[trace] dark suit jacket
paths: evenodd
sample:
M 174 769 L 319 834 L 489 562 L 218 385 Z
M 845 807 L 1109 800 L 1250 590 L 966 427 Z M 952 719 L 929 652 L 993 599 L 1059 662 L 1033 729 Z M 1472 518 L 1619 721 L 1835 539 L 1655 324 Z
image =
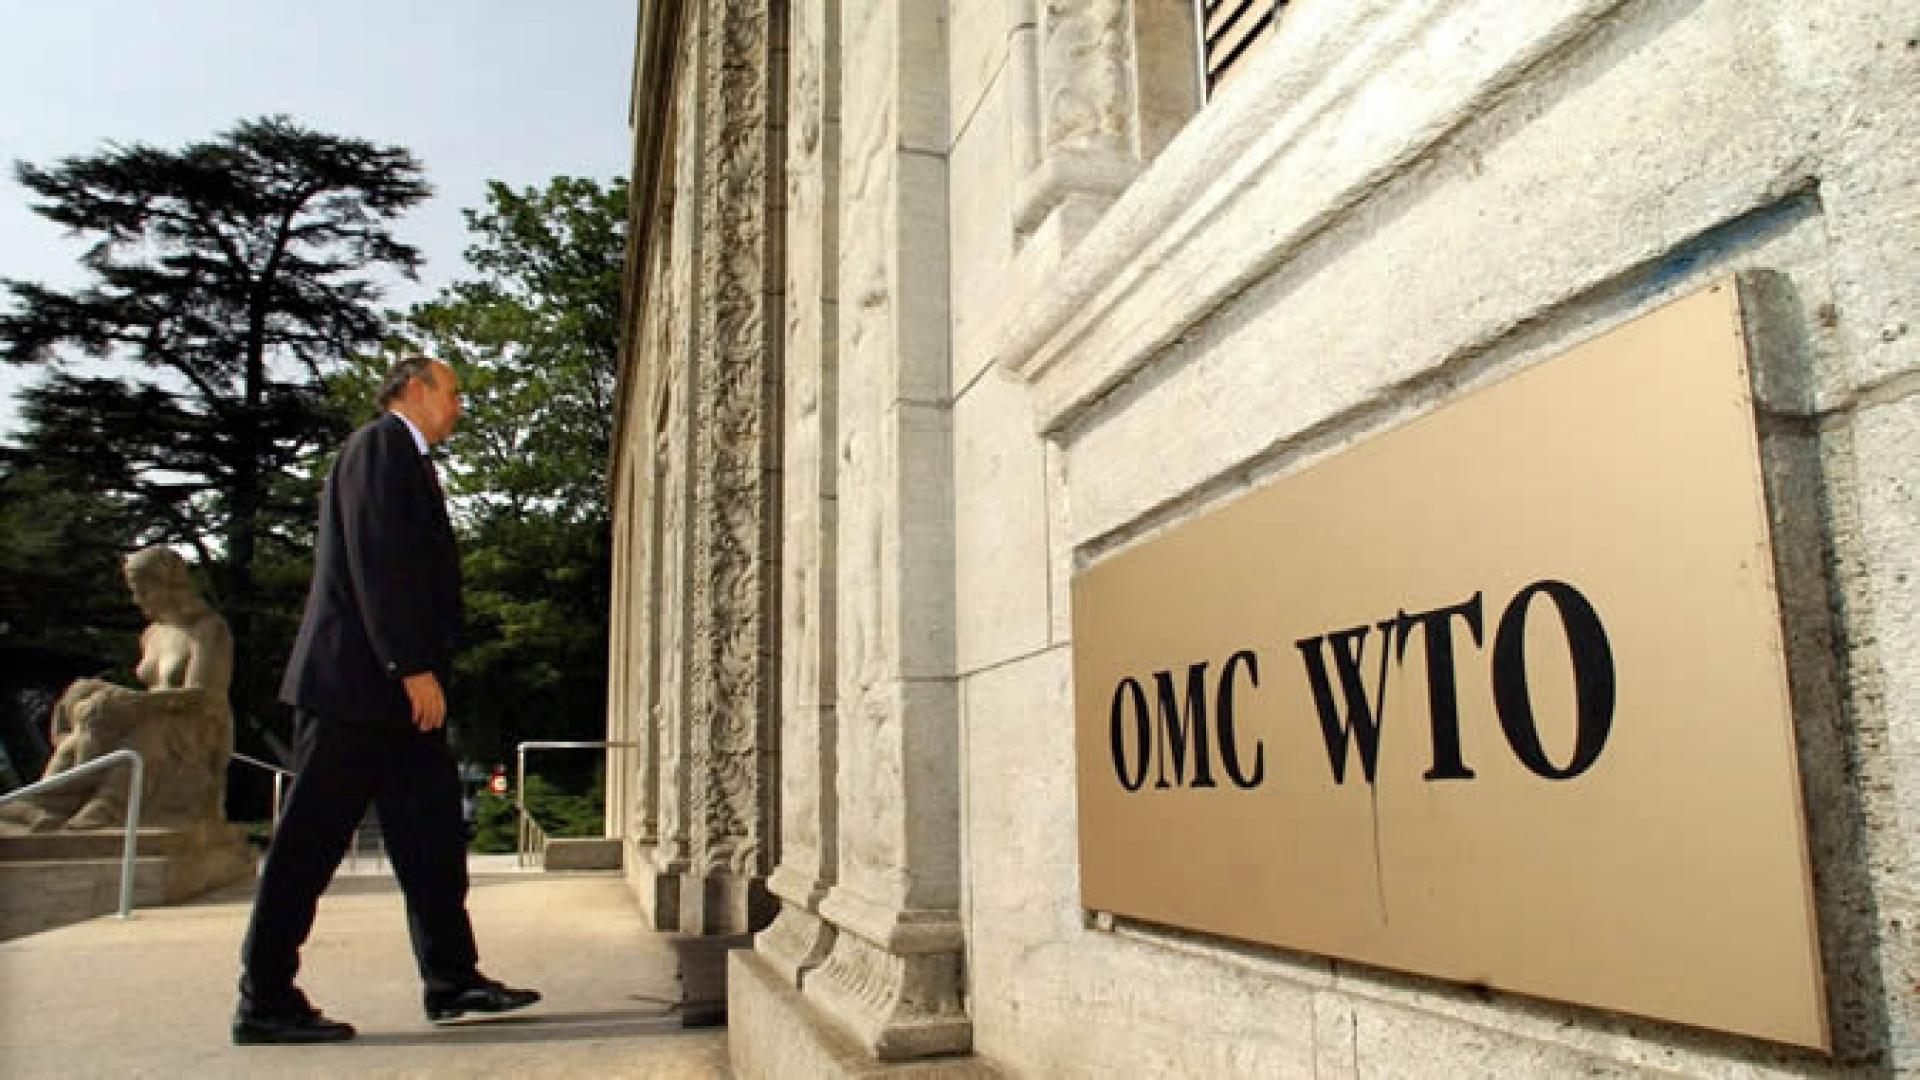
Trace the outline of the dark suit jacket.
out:
M 461 614 L 459 567 L 453 532 L 429 461 L 421 455 L 404 421 L 389 412 L 350 435 L 329 473 L 322 493 L 310 594 L 281 689 L 281 700 L 298 708 L 347 723 L 409 724 L 410 709 L 401 677 L 431 670 L 448 690 Z

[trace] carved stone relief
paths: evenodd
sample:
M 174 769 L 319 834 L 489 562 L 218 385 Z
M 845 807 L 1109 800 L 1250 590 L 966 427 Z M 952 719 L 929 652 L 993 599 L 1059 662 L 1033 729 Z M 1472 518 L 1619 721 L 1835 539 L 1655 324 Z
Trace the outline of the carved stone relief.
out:
M 887 696 L 892 652 L 883 619 L 890 584 L 886 570 L 888 477 L 893 468 L 887 419 L 893 402 L 894 318 L 890 255 L 895 174 L 894 107 L 888 92 L 849 95 L 847 177 L 847 199 L 843 210 L 841 292 L 850 302 L 843 310 L 838 396 L 839 450 L 838 699 L 841 743 L 839 788 L 843 819 L 851 823 L 881 821 L 901 794 L 897 776 L 873 775 L 888 770 L 888 755 L 868 748 L 886 743 L 882 729 L 894 720 Z M 879 877 L 901 860 L 874 828 L 850 828 L 841 833 L 842 877 Z
M 842 210 L 841 329 L 838 399 L 840 474 L 839 702 L 845 716 L 860 712 L 860 703 L 878 688 L 891 664 L 882 626 L 883 579 L 881 498 L 886 471 L 884 421 L 890 404 L 894 314 L 890 279 L 894 182 L 894 104 L 889 93 L 850 94 L 847 139 L 849 150 L 842 163 L 846 197 Z
M 648 847 L 658 844 L 662 757 L 662 729 L 656 721 L 662 674 L 656 642 L 666 619 L 662 588 L 667 554 L 664 547 L 667 485 L 660 447 L 667 437 L 659 397 L 664 394 L 664 382 L 658 392 L 647 395 L 627 430 L 642 433 L 629 449 L 629 472 L 634 484 L 630 533 L 634 553 L 626 572 L 638 591 L 629 594 L 631 634 L 626 646 L 631 676 L 625 687 L 630 730 L 636 743 L 630 834 L 637 844 Z M 654 212 L 666 224 L 667 241 L 649 251 L 648 294 L 644 301 L 645 332 L 637 347 L 644 359 L 641 370 L 662 372 L 672 370 L 675 315 L 669 277 L 674 201 L 671 183 L 663 185 Z
M 701 182 L 700 325 L 694 392 L 691 636 L 687 644 L 693 714 L 690 748 L 695 797 L 693 808 L 694 869 L 701 878 L 742 883 L 766 876 L 770 770 L 778 760 L 767 737 L 777 730 L 774 555 L 778 524 L 775 481 L 778 397 L 769 382 L 779 372 L 780 340 L 768 334 L 769 310 L 779 301 L 770 256 L 779 246 L 769 231 L 769 186 L 779 182 L 780 146 L 769 138 L 767 109 L 772 81 L 784 78 L 770 34 L 785 27 L 781 4 L 764 2 L 711 4 L 706 11 Z M 744 889 L 735 887 L 730 910 L 700 912 L 700 930 L 749 930 Z
M 685 703 L 681 628 L 685 620 L 684 589 L 685 520 L 684 515 L 685 470 L 674 450 L 686 426 L 678 414 L 680 394 L 674 393 L 677 380 L 669 380 L 667 425 L 656 445 L 658 474 L 661 478 L 661 536 L 659 590 L 662 619 L 654 643 L 656 649 L 657 693 L 651 710 L 659 748 L 658 839 L 655 862 L 661 869 L 684 867 L 689 839 L 686 818 Z
M 1023 173 L 1016 184 L 1015 231 L 1029 235 L 1063 205 L 1075 208 L 1076 232 L 1092 221 L 1091 207 L 1103 207 L 1123 190 L 1140 168 L 1140 122 L 1135 90 L 1134 0 L 1041 0 L 1037 31 L 1016 35 L 1011 56 L 1012 83 L 1020 95 L 1015 108 L 1014 156 Z
M 1046 85 L 1045 146 L 1049 152 L 1101 153 L 1118 156 L 1134 153 L 1133 97 L 1129 72 L 1131 53 L 1129 6 L 1127 0 L 1047 0 L 1043 28 L 1043 71 Z
M 790 51 L 793 87 L 789 124 L 785 386 L 786 391 L 784 511 L 788 524 L 783 540 L 782 698 L 788 719 L 783 726 L 783 772 L 793 781 L 784 786 L 783 865 L 819 877 L 822 834 L 819 748 L 823 724 L 829 724 L 834 660 L 830 614 L 835 563 L 833 537 L 834 458 L 828 444 L 834 433 L 835 403 L 824 398 L 834 371 L 834 346 L 827 321 L 831 303 L 827 272 L 838 245 L 831 244 L 825 202 L 832 183 L 824 148 L 828 123 L 822 71 L 827 62 L 827 20 L 837 14 L 837 3 L 801 4 L 793 13 Z

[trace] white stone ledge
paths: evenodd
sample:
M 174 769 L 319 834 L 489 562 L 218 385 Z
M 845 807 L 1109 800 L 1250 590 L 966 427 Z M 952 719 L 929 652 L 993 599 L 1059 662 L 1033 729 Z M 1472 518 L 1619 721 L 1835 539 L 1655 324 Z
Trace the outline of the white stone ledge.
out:
M 1548 0 L 1519 6 L 1488 0 L 1436 0 L 1412 5 L 1375 2 L 1300 7 L 1279 39 L 1230 90 L 1204 108 L 1069 256 L 1047 291 L 1009 314 L 993 349 L 999 362 L 1034 385 L 1040 429 L 1055 432 L 1098 395 L 1122 381 L 1193 323 L 1264 274 L 1446 135 L 1467 123 L 1493 98 L 1593 27 L 1622 0 Z M 1165 271 L 1175 254 L 1190 247 L 1212 254 L 1196 274 L 1181 273 L 1175 304 L 1164 303 Z M 1275 199 L 1275 193 L 1305 193 L 1308 197 Z

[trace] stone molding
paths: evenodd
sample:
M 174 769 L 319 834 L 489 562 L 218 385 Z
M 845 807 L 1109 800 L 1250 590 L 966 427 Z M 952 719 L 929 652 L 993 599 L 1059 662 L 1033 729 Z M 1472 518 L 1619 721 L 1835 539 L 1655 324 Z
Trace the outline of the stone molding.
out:
M 891 1061 L 970 1051 L 973 1033 L 961 999 L 961 956 L 957 944 L 961 933 L 955 916 L 951 938 L 955 945 L 921 952 L 903 948 L 900 943 L 880 947 L 856 933 L 838 933 L 823 967 L 804 984 L 803 996 L 818 1003 L 878 1059 Z
M 836 936 L 835 929 L 814 913 L 819 898 L 804 894 L 797 900 L 775 887 L 770 890 L 783 901 L 773 924 L 755 937 L 754 949 L 780 973 L 787 986 L 797 990 L 803 987 L 810 974 L 826 961 Z
M 1127 379 L 1209 312 L 1266 274 L 1422 154 L 1483 111 L 1491 100 L 1600 23 L 1622 0 L 1550 0 L 1518 11 L 1488 0 L 1432 0 L 1411 4 L 1368 0 L 1350 5 L 1303 5 L 1289 14 L 1286 31 L 1190 122 L 1058 266 L 1046 291 L 1009 312 L 992 350 L 1001 365 L 1032 385 L 1039 430 L 1056 436 L 1101 395 Z M 1163 304 L 1159 294 L 1182 251 L 1208 253 L 1195 266 L 1179 266 L 1178 304 Z M 1359 123 L 1369 110 L 1393 109 L 1393 124 Z M 1431 85 L 1472 85 L 1463 93 L 1431 94 Z M 1275 198 L 1278 191 L 1313 193 L 1311 198 Z M 1496 31 L 1463 38 L 1467 26 Z
M 842 886 L 830 891 L 820 910 L 838 926 L 858 934 L 871 944 L 890 951 L 913 954 L 960 950 L 964 944 L 964 934 L 955 911 L 946 909 L 913 909 L 869 900 Z

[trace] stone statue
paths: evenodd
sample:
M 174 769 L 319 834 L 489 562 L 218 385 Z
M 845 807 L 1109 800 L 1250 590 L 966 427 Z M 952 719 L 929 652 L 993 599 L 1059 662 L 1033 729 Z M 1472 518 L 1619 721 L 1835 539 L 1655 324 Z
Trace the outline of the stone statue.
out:
M 151 621 L 143 632 L 136 674 L 147 690 L 134 690 L 91 677 L 74 681 L 54 706 L 52 728 L 55 750 L 43 776 L 51 777 L 122 747 L 139 751 L 145 768 L 141 824 L 184 826 L 223 822 L 225 773 L 232 746 L 232 718 L 228 695 L 232 672 L 232 639 L 225 620 L 208 606 L 193 583 L 184 560 L 169 548 L 153 545 L 127 558 L 124 572 L 133 599 Z M 74 783 L 0 807 L 0 832 L 103 828 L 125 824 L 128 786 L 125 769 L 107 769 Z

